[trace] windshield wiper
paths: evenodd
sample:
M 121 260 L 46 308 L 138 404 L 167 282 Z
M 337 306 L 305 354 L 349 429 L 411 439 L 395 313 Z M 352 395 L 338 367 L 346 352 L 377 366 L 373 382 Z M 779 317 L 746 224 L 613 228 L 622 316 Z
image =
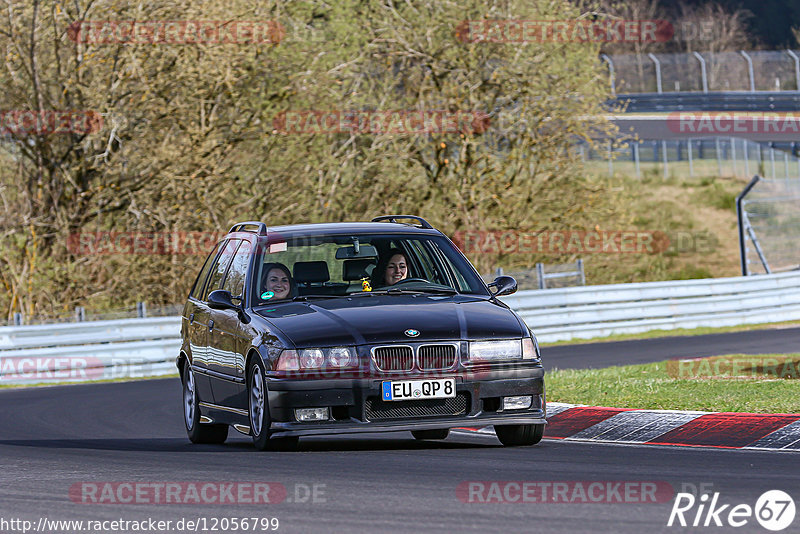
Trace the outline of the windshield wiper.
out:
M 386 289 L 374 290 L 370 292 L 360 292 L 351 294 L 351 295 L 374 294 L 402 295 L 425 294 L 442 294 L 453 295 L 458 293 L 455 289 L 449 288 L 433 288 L 415 289 L 392 288 Z
M 338 298 L 343 295 L 303 295 L 301 296 L 297 296 L 292 299 L 292 301 L 302 301 L 312 299 L 323 299 Z

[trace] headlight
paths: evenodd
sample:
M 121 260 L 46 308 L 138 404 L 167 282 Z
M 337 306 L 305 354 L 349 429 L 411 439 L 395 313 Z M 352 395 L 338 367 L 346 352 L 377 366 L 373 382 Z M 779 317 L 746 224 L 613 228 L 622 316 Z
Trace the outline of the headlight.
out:
M 335 347 L 333 348 L 316 348 L 297 350 L 286 349 L 282 351 L 277 363 L 276 370 L 281 371 L 291 371 L 329 368 L 342 368 L 356 365 L 358 361 L 356 354 L 353 347 Z
M 323 367 L 325 359 L 324 352 L 320 349 L 304 349 L 299 352 L 299 359 L 300 367 L 306 369 Z
M 349 348 L 345 347 L 335 347 L 328 350 L 328 356 L 331 366 L 336 367 L 344 367 L 349 366 L 354 359 Z
M 518 360 L 522 358 L 522 343 L 520 339 L 512 340 L 488 341 L 470 342 L 469 347 L 469 358 L 470 362 L 487 362 L 509 360 Z
M 522 360 L 533 360 L 539 358 L 538 351 L 535 346 L 534 340 L 531 338 L 523 338 L 522 343 Z
M 297 351 L 288 349 L 282 351 L 279 357 L 278 362 L 276 368 L 279 371 L 290 371 L 299 369 L 299 365 Z

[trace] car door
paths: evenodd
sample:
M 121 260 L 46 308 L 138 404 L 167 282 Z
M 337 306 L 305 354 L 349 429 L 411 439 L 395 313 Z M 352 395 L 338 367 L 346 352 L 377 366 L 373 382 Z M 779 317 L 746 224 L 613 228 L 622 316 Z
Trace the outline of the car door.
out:
M 212 381 L 212 388 L 218 404 L 229 407 L 242 407 L 245 388 L 245 359 L 250 343 L 243 330 L 238 310 L 212 310 L 210 315 L 215 324 L 210 335 L 210 345 L 213 344 L 216 357 L 212 365 L 213 374 Z M 251 257 L 251 244 L 246 240 L 242 240 L 231 261 L 220 289 L 229 291 L 233 298 L 234 303 L 244 304 L 247 272 Z
M 211 383 L 207 373 L 209 369 L 208 354 L 208 339 L 210 312 L 205 296 L 209 277 L 217 262 L 219 253 L 225 243 L 221 241 L 207 259 L 191 291 L 183 320 L 186 322 L 186 330 L 189 336 L 189 350 L 193 367 L 195 371 L 195 382 L 199 399 L 207 401 L 213 401 L 213 395 L 211 389 Z

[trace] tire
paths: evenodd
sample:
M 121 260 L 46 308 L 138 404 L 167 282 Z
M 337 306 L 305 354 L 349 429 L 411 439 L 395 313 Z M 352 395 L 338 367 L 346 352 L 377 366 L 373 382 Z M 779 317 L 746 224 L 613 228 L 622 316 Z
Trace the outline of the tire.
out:
M 248 411 L 250 419 L 250 426 L 253 442 L 256 449 L 261 451 L 272 450 L 292 450 L 296 448 L 298 443 L 298 437 L 270 438 L 270 419 L 264 368 L 263 364 L 258 357 L 252 359 L 248 371 L 248 385 L 247 389 L 248 399 Z
M 447 438 L 449 434 L 450 429 L 433 429 L 431 430 L 421 430 L 411 431 L 413 437 L 417 440 L 442 440 Z
M 497 436 L 501 443 L 505 446 L 529 446 L 534 445 L 540 442 L 543 436 L 544 428 L 544 424 L 523 424 L 519 425 L 495 425 L 494 429 Z
M 183 395 L 184 421 L 188 436 L 191 442 L 197 444 L 221 444 L 225 442 L 227 438 L 229 428 L 227 424 L 200 424 L 200 411 L 198 405 L 198 400 L 193 371 L 191 369 L 191 364 L 187 361 L 184 366 L 183 379 Z

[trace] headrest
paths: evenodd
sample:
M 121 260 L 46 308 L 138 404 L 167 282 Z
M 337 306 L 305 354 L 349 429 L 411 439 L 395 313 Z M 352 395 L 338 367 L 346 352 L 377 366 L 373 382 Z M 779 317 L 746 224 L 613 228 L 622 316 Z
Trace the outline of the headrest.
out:
M 330 281 L 330 278 L 327 263 L 324 261 L 312 261 L 308 262 L 298 262 L 293 265 L 293 276 L 295 280 L 300 283 L 318 283 Z
M 367 258 L 346 260 L 343 263 L 343 281 L 350 281 L 359 280 L 370 276 L 369 268 L 376 266 L 376 259 Z

